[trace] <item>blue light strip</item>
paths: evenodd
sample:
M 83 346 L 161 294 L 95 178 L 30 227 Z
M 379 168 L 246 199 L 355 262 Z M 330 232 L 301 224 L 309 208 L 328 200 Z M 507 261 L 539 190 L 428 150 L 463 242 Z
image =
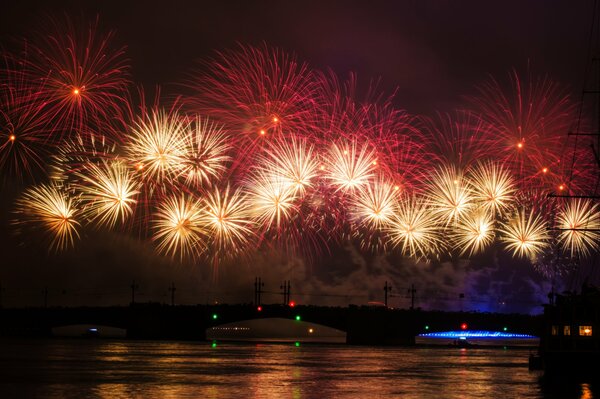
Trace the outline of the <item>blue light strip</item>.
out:
M 462 331 L 454 331 L 436 332 L 421 334 L 417 335 L 420 337 L 433 338 L 457 338 L 461 339 L 472 338 L 523 338 L 527 339 L 538 338 L 538 337 L 526 334 L 519 334 L 495 331 L 477 330 L 466 330 Z

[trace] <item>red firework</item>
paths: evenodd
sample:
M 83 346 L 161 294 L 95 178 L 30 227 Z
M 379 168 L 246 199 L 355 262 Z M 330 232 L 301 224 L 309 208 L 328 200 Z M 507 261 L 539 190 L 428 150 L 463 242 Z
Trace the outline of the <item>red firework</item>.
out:
M 564 149 L 563 141 L 576 119 L 576 105 L 569 97 L 565 88 L 546 77 L 536 78 L 529 73 L 524 77 L 513 70 L 509 77 L 509 90 L 493 78 L 479 87 L 479 95 L 469 98 L 477 111 L 481 112 L 481 118 L 490 125 L 489 138 L 494 144 L 495 155 L 509 166 L 521 183 L 527 183 L 543 169 L 558 170 Z
M 103 34 L 99 32 L 98 19 L 88 23 L 81 29 L 68 17 L 60 19 L 51 19 L 47 29 L 39 33 L 32 41 L 26 63 L 29 79 L 38 85 L 40 94 L 45 100 L 44 108 L 45 116 L 52 134 L 48 139 L 53 142 L 59 142 L 63 137 L 67 137 L 74 133 L 93 130 L 98 131 L 113 117 L 121 114 L 121 109 L 126 103 L 126 92 L 129 82 L 129 69 L 123 47 L 113 48 L 113 32 Z
M 265 139 L 282 134 L 303 134 L 309 130 L 311 120 L 314 115 L 314 103 L 313 94 L 315 87 L 311 71 L 305 63 L 300 62 L 292 55 L 287 54 L 281 50 L 264 45 L 257 47 L 240 45 L 237 49 L 218 53 L 216 57 L 207 63 L 208 71 L 195 73 L 188 85 L 194 90 L 194 95 L 188 99 L 189 106 L 193 111 L 210 117 L 224 124 L 227 130 L 240 139 L 246 152 L 250 152 Z
M 17 60 L 9 55 L 5 55 L 2 60 L 3 64 L 0 68 L 0 166 L 3 176 L 22 180 L 24 176 L 34 177 L 45 171 L 44 159 L 48 152 L 48 148 L 45 144 L 44 116 L 41 107 L 40 94 L 27 80 Z

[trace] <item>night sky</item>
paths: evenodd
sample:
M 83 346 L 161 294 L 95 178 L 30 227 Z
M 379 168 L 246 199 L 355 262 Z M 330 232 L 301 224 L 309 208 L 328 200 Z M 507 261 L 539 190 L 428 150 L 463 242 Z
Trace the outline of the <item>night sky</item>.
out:
M 451 112 L 465 102 L 461 100 L 491 75 L 503 80 L 513 68 L 547 76 L 568 86 L 577 99 L 583 84 L 592 6 L 592 1 L 412 1 L 259 1 L 228 1 L 210 2 L 188 1 L 3 1 L 0 7 L 0 44 L 9 49 L 14 38 L 32 35 L 44 26 L 46 17 L 66 15 L 88 21 L 98 15 L 102 31 L 115 30 L 116 42 L 126 46 L 134 83 L 150 90 L 160 85 L 166 95 L 176 95 L 180 84 L 199 62 L 238 44 L 266 44 L 295 54 L 315 69 L 330 68 L 342 78 L 355 71 L 361 88 L 376 80 L 386 93 L 397 92 L 393 104 L 413 114 L 433 115 L 437 112 Z M 537 312 L 551 284 L 525 264 L 493 250 L 472 260 L 416 265 L 399 257 L 368 257 L 351 247 L 333 250 L 331 255 L 309 266 L 300 260 L 257 256 L 250 263 L 225 265 L 216 284 L 210 278 L 210 264 L 180 264 L 158 256 L 148 242 L 115 233 L 92 232 L 71 251 L 61 255 L 47 254 L 46 249 L 25 243 L 12 233 L 10 208 L 17 188 L 5 184 L 2 188 L 2 233 L 0 278 L 4 305 L 42 305 L 44 286 L 49 290 L 49 305 L 124 304 L 129 301 L 129 285 L 134 278 L 140 286 L 140 301 L 168 301 L 171 280 L 178 286 L 177 297 L 182 303 L 227 302 L 251 302 L 254 276 L 264 276 L 267 291 L 278 291 L 282 279 L 291 279 L 293 293 L 314 294 L 296 297 L 299 302 L 342 305 L 382 300 L 384 280 L 394 285 L 393 306 L 407 307 L 406 290 L 411 281 L 418 287 L 418 305 L 427 308 Z M 264 302 L 280 302 L 278 295 L 266 296 Z M 459 293 L 466 293 L 463 303 L 457 300 Z

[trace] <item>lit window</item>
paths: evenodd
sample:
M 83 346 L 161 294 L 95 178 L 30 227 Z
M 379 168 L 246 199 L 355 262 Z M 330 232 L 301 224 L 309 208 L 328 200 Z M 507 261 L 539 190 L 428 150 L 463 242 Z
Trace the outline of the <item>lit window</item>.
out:
M 592 336 L 592 326 L 579 326 L 579 335 L 582 336 Z
M 568 326 L 564 326 L 563 331 L 563 335 L 567 336 L 571 335 L 571 333 L 570 326 L 566 325 Z
M 555 336 L 559 334 L 558 333 L 559 330 L 558 326 L 554 325 L 553 325 L 551 329 L 551 335 Z

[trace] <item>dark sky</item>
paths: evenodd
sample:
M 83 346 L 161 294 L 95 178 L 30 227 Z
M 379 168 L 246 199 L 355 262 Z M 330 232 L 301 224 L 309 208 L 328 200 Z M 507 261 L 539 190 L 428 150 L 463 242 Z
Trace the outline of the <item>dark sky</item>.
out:
M 315 68 L 331 68 L 342 76 L 353 70 L 363 82 L 381 77 L 383 89 L 399 88 L 397 105 L 413 113 L 432 113 L 438 110 L 445 111 L 459 103 L 460 96 L 469 92 L 490 74 L 501 76 L 514 67 L 522 70 L 529 64 L 535 74 L 546 74 L 579 92 L 587 54 L 587 37 L 590 26 L 592 0 L 482 1 L 259 1 L 86 1 L 76 0 L 26 1 L 4 1 L 0 15 L 0 37 L 27 34 L 44 24 L 44 16 L 64 13 L 92 17 L 98 14 L 103 28 L 116 30 L 118 41 L 127 45 L 136 81 L 148 87 L 179 82 L 198 59 L 205 59 L 215 51 L 233 47 L 238 42 L 252 44 L 267 43 L 295 53 Z
M 461 98 L 490 75 L 504 77 L 513 67 L 522 71 L 529 65 L 534 74 L 546 75 L 571 87 L 575 96 L 581 89 L 587 54 L 587 40 L 593 0 L 535 1 L 372 1 L 111 1 L 54 0 L 50 1 L 0 1 L 0 42 L 6 45 L 12 38 L 31 34 L 42 26 L 47 16 L 69 15 L 89 19 L 99 15 L 102 30 L 116 30 L 116 42 L 127 46 L 135 82 L 148 88 L 165 84 L 169 92 L 199 60 L 208 58 L 216 51 L 234 47 L 236 43 L 257 44 L 263 42 L 292 52 L 315 68 L 331 68 L 341 76 L 354 71 L 362 83 L 381 78 L 381 88 L 390 92 L 397 88 L 396 105 L 416 114 L 432 114 L 437 111 L 448 112 L 461 104 Z M 5 305 L 40 305 L 43 287 L 49 287 L 51 304 L 87 304 L 128 303 L 130 280 L 139 281 L 142 300 L 167 301 L 169 282 L 176 281 L 181 302 L 228 301 L 251 301 L 253 275 L 264 275 L 271 291 L 278 291 L 280 280 L 292 278 L 295 292 L 316 293 L 306 302 L 342 304 L 381 300 L 384 280 L 390 279 L 398 294 L 391 303 L 406 307 L 405 288 L 407 281 L 416 281 L 422 306 L 456 309 L 458 293 L 466 292 L 465 309 L 539 311 L 538 302 L 543 300 L 549 284 L 531 271 L 529 266 L 512 262 L 493 252 L 470 264 L 460 262 L 426 265 L 407 265 L 403 259 L 368 259 L 351 249 L 326 259 L 318 270 L 294 260 L 259 259 L 240 274 L 238 267 L 224 268 L 219 284 L 213 284 L 206 275 L 207 265 L 177 265 L 153 255 L 150 245 L 125 237 L 92 232 L 78 250 L 59 256 L 32 251 L 32 246 L 18 247 L 20 243 L 9 231 L 8 215 L 3 213 L 0 273 Z M 426 302 L 426 291 L 444 293 Z M 3 187 L 3 199 L 15 196 L 10 188 Z M 266 301 L 279 301 L 274 295 Z

